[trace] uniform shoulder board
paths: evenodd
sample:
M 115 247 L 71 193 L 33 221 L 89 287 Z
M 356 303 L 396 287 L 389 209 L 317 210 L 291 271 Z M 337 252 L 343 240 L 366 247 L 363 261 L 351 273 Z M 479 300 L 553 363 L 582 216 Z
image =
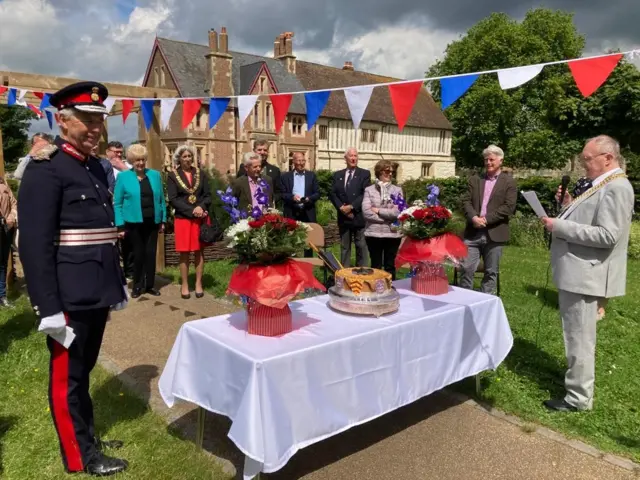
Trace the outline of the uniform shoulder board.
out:
M 39 161 L 46 161 L 50 160 L 53 155 L 58 149 L 57 145 L 52 144 L 44 147 L 32 156 L 32 160 Z

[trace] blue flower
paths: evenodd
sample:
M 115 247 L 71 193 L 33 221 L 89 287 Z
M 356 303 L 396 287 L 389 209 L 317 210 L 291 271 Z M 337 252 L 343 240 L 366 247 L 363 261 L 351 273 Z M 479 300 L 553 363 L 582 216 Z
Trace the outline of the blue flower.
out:
M 265 190 L 269 190 L 267 189 L 269 188 L 267 183 L 264 179 L 260 178 L 258 182 L 259 187 L 260 187 Z
M 262 188 L 259 187 L 256 192 L 256 193 L 255 197 L 258 203 L 259 204 L 264 206 L 268 204 L 268 196 L 263 192 Z
M 256 206 L 255 208 L 254 206 L 251 212 L 251 216 L 255 219 L 257 219 L 261 217 L 263 213 L 261 208 Z
M 240 218 L 242 219 L 246 219 L 248 218 L 248 214 L 247 212 L 243 210 L 244 211 L 240 211 Z

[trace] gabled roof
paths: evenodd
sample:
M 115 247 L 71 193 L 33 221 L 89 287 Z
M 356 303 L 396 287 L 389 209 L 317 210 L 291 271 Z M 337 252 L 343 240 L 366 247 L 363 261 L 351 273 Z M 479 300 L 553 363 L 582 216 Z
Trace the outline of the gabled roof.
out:
M 400 79 L 321 65 L 297 60 L 295 75 L 288 72 L 283 62 L 272 58 L 238 52 L 228 52 L 232 57 L 232 81 L 236 95 L 246 94 L 258 73 L 261 65 L 265 64 L 279 93 L 293 92 L 379 83 L 395 81 Z M 208 46 L 161 38 L 157 38 L 156 42 L 168 64 L 181 95 L 185 97 L 201 97 L 205 95 L 206 75 L 206 64 L 205 57 L 209 52 Z M 422 89 L 406 126 L 411 126 L 442 129 L 452 129 L 451 125 L 426 90 Z M 396 124 L 388 89 L 383 87 L 374 89 L 369 105 L 363 120 L 391 124 Z M 321 116 L 350 120 L 351 116 L 343 92 L 333 92 Z M 295 95 L 292 100 L 289 113 L 306 114 L 304 95 Z
M 275 93 L 279 93 L 278 87 L 274 82 L 271 74 L 265 61 L 259 61 L 259 62 L 242 66 L 240 69 L 240 90 L 239 95 L 249 95 L 254 90 L 254 86 L 257 84 L 259 76 L 264 72 L 271 86 L 272 91 Z

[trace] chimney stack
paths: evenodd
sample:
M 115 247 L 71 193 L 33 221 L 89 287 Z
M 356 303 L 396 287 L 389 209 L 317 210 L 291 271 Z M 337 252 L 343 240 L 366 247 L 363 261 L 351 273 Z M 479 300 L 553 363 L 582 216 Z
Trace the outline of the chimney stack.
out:
M 282 34 L 277 36 L 274 42 L 274 58 L 279 58 L 282 54 L 281 48 L 282 40 Z
M 345 61 L 344 65 L 342 69 L 345 70 L 354 71 L 354 67 L 352 62 L 350 61 Z
M 219 36 L 220 50 L 221 53 L 228 53 L 228 37 L 226 27 L 222 26 L 224 27 L 221 27 L 221 32 Z
M 210 28 L 208 37 L 209 39 L 209 47 L 211 52 L 218 52 L 218 33 L 214 30 L 216 29 L 211 29 Z
M 295 75 L 296 71 L 296 58 L 293 54 L 293 46 L 292 39 L 294 36 L 294 32 L 284 32 L 277 36 L 274 42 L 274 58 L 281 60 L 284 64 L 288 72 Z

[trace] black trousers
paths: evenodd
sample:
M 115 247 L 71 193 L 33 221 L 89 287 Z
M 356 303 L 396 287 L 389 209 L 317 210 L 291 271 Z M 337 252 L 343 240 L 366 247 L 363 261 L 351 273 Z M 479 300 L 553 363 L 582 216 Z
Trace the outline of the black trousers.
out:
M 372 268 L 383 269 L 392 275 L 392 280 L 396 279 L 395 259 L 401 242 L 401 238 L 393 238 L 371 237 L 367 236 L 366 241 L 369 253 Z
M 127 234 L 132 245 L 134 261 L 133 266 L 133 289 L 139 288 L 143 290 L 153 288 L 155 281 L 155 275 L 157 244 L 159 225 L 152 220 L 146 220 L 142 223 L 134 223 L 126 224 L 127 230 Z
M 293 208 L 292 210 L 293 214 L 292 219 L 298 221 L 307 223 L 311 223 L 307 213 L 306 209 L 298 208 Z M 304 249 L 304 257 L 309 258 L 313 257 L 313 249 Z
M 126 278 L 133 278 L 134 260 L 134 254 L 132 244 L 129 236 L 125 236 L 124 238 L 120 240 L 120 245 L 121 253 L 123 264 L 123 268 Z
M 109 312 L 109 308 L 96 309 L 70 312 L 66 314 L 67 324 L 73 328 L 76 337 L 68 349 L 48 336 L 47 343 L 50 353 L 49 401 L 50 409 L 59 440 L 62 458 L 65 469 L 69 472 L 81 471 L 96 453 L 93 407 L 89 392 L 90 373 L 94 367 L 98 357 Z

